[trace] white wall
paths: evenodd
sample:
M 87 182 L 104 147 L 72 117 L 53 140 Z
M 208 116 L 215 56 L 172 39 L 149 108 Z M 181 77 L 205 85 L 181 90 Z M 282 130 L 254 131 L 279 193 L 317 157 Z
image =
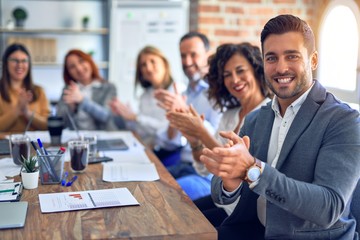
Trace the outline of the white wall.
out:
M 161 50 L 169 61 L 174 79 L 179 84 L 180 89 L 184 89 L 186 79 L 182 70 L 179 48 L 179 40 L 188 30 L 188 21 L 189 3 L 187 0 L 177 1 L 142 0 L 136 1 L 116 0 L 112 0 L 111 15 L 110 62 L 109 80 L 116 83 L 119 98 L 123 101 L 130 104 L 136 111 L 137 107 L 137 99 L 134 94 L 134 82 L 136 67 L 136 58 L 139 52 L 144 46 L 149 45 L 155 46 Z M 141 92 L 140 90 L 137 97 Z

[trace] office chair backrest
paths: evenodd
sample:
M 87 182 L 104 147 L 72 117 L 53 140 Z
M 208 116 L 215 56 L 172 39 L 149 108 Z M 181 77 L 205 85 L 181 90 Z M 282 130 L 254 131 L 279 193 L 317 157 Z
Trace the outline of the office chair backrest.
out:
M 354 191 L 352 200 L 350 208 L 351 213 L 354 217 L 356 221 L 356 230 L 359 234 L 360 232 L 360 181 L 358 181 L 357 185 Z

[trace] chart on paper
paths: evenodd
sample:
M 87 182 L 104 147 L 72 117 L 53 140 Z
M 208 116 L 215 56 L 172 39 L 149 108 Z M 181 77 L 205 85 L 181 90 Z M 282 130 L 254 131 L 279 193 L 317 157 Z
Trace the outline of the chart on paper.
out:
M 106 189 L 89 191 L 73 192 L 54 193 L 46 194 L 39 194 L 39 197 L 41 212 L 45 213 L 77 210 L 86 209 L 109 207 L 139 205 L 137 201 L 129 191 L 127 188 L 115 188 L 113 189 Z

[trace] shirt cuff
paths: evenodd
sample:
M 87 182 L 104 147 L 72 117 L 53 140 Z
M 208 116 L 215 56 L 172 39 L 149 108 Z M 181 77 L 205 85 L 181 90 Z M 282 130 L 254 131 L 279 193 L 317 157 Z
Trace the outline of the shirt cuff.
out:
M 226 191 L 223 186 L 223 183 L 221 183 L 222 191 L 225 196 L 230 198 L 231 197 L 232 197 L 238 192 L 242 185 L 242 181 L 239 185 L 234 191 L 230 192 Z

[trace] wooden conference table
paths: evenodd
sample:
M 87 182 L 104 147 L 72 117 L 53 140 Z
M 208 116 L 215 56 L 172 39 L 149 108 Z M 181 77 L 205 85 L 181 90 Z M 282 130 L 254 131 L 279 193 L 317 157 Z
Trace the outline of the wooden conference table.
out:
M 183 191 L 172 176 L 168 172 L 151 150 L 145 150 L 148 156 L 155 164 L 161 180 L 150 182 L 102 182 L 102 164 L 90 164 L 85 173 L 79 174 L 76 182 L 70 187 L 63 187 L 59 185 L 43 185 L 39 182 L 39 188 L 32 190 L 23 190 L 21 201 L 29 202 L 25 227 L 17 229 L 0 230 L 0 239 L 127 239 L 217 239 L 217 231 L 207 220 Z M 140 206 L 131 206 L 85 210 L 43 214 L 40 210 L 38 194 L 43 193 L 67 192 L 114 188 L 120 188 L 126 186 L 140 204 Z M 69 171 L 69 163 L 65 161 L 65 170 Z

